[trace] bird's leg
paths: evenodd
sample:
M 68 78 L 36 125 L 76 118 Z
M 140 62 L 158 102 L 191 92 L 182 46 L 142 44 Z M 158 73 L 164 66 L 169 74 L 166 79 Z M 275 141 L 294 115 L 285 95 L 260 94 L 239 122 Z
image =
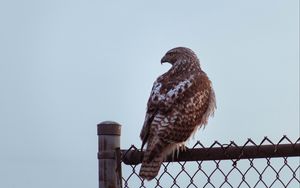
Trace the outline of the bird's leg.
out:
M 176 149 L 173 154 L 173 158 L 174 160 L 174 155 L 176 151 L 177 159 L 178 157 L 180 152 L 184 152 L 188 149 L 185 145 L 184 143 L 180 143 L 182 144 L 178 144 Z
M 184 152 L 189 148 L 183 144 L 179 146 L 179 150 L 183 152 Z

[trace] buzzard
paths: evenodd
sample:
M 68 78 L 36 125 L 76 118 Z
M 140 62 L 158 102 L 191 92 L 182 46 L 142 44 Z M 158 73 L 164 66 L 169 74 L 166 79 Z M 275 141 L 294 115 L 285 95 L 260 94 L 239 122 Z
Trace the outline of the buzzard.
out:
M 213 114 L 216 107 L 215 95 L 211 82 L 205 72 L 201 69 L 199 60 L 196 55 L 191 49 L 184 47 L 178 47 L 169 50 L 161 60 L 161 63 L 169 62 L 172 66 L 167 72 L 157 78 L 153 85 L 150 97 L 147 104 L 147 110 L 144 123 L 140 135 L 142 142 L 142 150 L 145 144 L 146 149 L 139 174 L 141 178 L 151 180 L 158 174 L 161 164 L 166 157 L 184 144 L 197 129 L 207 124 L 208 117 Z

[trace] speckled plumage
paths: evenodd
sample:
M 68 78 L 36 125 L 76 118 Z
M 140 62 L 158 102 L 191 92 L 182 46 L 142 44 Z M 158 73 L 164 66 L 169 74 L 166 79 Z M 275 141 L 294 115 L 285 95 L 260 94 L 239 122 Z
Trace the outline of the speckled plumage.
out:
M 216 107 L 215 96 L 211 83 L 205 72 L 201 70 L 199 61 L 195 53 L 190 49 L 183 47 L 179 47 L 169 50 L 160 62 L 170 62 L 172 66 L 169 71 L 157 78 L 153 85 L 152 91 L 148 101 L 146 115 L 144 124 L 140 134 L 140 137 L 143 142 L 142 147 L 147 143 L 140 171 L 140 176 L 145 179 L 150 180 L 156 176 L 165 157 L 174 151 L 180 145 L 184 144 L 195 131 L 202 126 L 207 124 L 208 117 L 213 114 Z

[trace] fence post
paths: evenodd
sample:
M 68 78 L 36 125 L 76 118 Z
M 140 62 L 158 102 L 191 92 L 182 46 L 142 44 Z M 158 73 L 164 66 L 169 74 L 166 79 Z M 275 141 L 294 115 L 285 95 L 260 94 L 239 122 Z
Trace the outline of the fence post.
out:
M 100 123 L 97 125 L 98 143 L 98 152 L 99 184 L 99 188 L 122 188 L 121 176 L 120 153 L 120 143 L 121 125 L 115 122 L 106 121 Z

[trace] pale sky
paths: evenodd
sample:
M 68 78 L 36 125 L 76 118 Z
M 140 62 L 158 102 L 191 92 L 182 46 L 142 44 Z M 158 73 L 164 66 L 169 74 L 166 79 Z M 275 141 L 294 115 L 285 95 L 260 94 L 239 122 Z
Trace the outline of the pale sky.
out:
M 191 146 L 197 139 L 209 146 L 215 139 L 225 144 L 232 140 L 243 144 L 249 137 L 259 142 L 264 136 L 268 136 L 276 142 L 285 134 L 293 140 L 299 137 L 299 0 L 207 1 L 153 1 L 149 2 L 133 1 L 120 2 L 106 1 L 57 1 L 24 1 L 0 1 L 0 87 L 0 188 L 34 188 L 97 187 L 97 145 L 96 124 L 102 121 L 111 120 L 119 122 L 122 126 L 121 146 L 124 150 L 134 143 L 138 148 L 141 143 L 138 136 L 143 123 L 147 102 L 154 79 L 169 69 L 170 65 L 160 65 L 160 59 L 169 49 L 179 46 L 185 46 L 193 49 L 199 58 L 203 69 L 208 75 L 213 83 L 217 100 L 217 111 L 204 130 L 200 130 L 190 142 Z

